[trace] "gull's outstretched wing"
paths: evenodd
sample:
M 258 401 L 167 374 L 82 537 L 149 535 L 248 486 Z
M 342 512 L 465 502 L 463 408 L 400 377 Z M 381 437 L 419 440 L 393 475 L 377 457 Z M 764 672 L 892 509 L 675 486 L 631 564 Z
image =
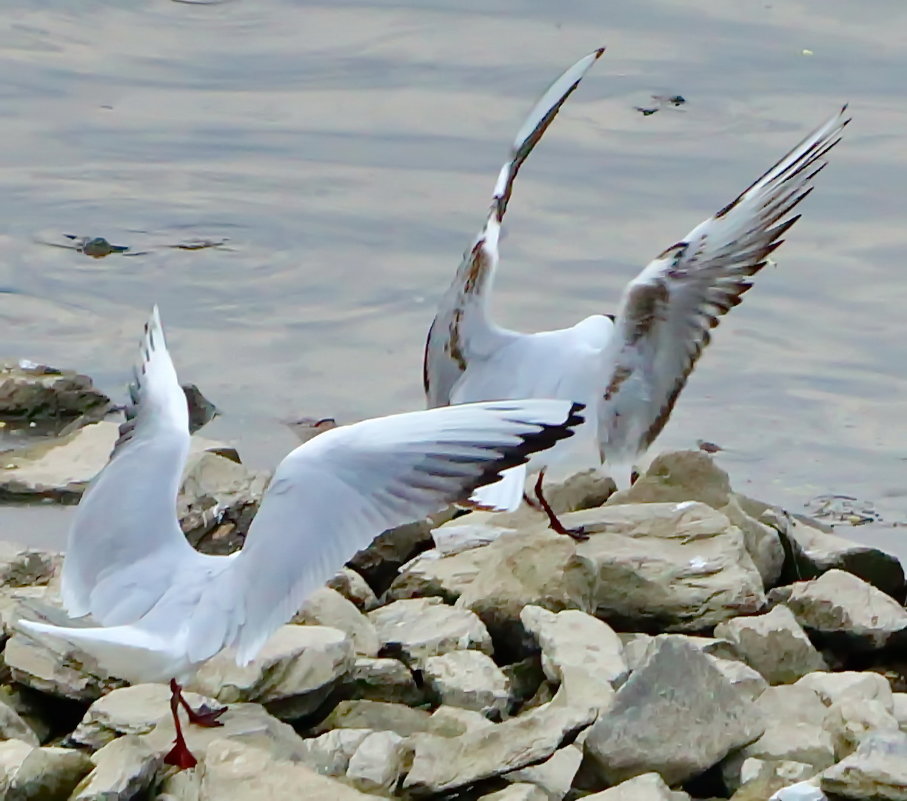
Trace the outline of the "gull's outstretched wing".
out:
M 167 589 L 174 562 L 182 556 L 203 558 L 186 542 L 176 519 L 176 499 L 189 447 L 187 403 L 166 346 L 157 306 L 153 308 L 141 344 L 141 360 L 129 389 L 131 401 L 126 410 L 126 421 L 120 426 L 120 436 L 104 469 L 96 476 L 78 506 L 69 534 L 62 575 L 62 599 L 69 614 L 76 618 L 91 613 L 100 624 L 109 625 L 133 622 L 145 613 Z
M 474 489 L 499 479 L 500 472 L 525 461 L 529 455 L 572 435 L 572 429 L 581 423 L 580 404 L 554 400 L 526 400 L 462 405 L 380 418 L 329 430 L 292 451 L 278 467 L 241 551 L 231 566 L 204 588 L 187 625 L 191 662 L 205 660 L 226 645 L 236 645 L 237 661 L 242 665 L 255 656 L 271 633 L 297 611 L 306 596 L 330 578 L 344 563 L 386 529 L 424 517 L 470 495 Z
M 487 307 L 494 270 L 499 259 L 498 244 L 500 229 L 517 175 L 522 165 L 558 113 L 561 107 L 591 67 L 605 51 L 601 48 L 586 56 L 568 69 L 547 90 L 528 115 L 515 138 L 509 159 L 500 170 L 486 222 L 471 248 L 466 251 L 452 283 L 442 298 L 427 337 L 423 365 L 423 382 L 428 407 L 449 405 L 454 386 L 471 360 L 484 357 L 506 344 L 515 334 L 497 326 L 491 321 Z
M 616 481 L 627 485 L 633 459 L 653 442 L 667 421 L 676 400 L 719 318 L 739 302 L 751 285 L 750 278 L 766 264 L 767 257 L 781 244 L 784 233 L 800 218 L 790 212 L 812 191 L 814 178 L 825 166 L 824 156 L 837 144 L 846 123 L 846 106 L 807 137 L 733 201 L 658 256 L 625 289 L 616 320 L 615 335 L 604 354 L 606 369 L 603 398 L 599 408 L 599 432 L 602 457 L 610 463 Z

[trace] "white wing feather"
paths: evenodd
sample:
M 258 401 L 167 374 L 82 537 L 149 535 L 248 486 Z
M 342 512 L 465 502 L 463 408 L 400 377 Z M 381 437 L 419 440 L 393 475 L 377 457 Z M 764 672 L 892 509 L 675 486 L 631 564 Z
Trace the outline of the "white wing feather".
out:
M 90 613 L 104 625 L 133 622 L 147 612 L 169 587 L 172 561 L 199 556 L 187 543 L 176 520 L 176 499 L 189 447 L 188 406 L 166 346 L 158 310 L 154 307 L 141 343 L 141 360 L 129 392 L 132 400 L 126 411 L 127 418 L 107 465 L 93 481 L 80 502 L 69 533 L 61 589 L 64 605 L 70 615 L 77 618 Z
M 501 225 L 510 199 L 514 182 L 522 165 L 566 101 L 592 66 L 605 51 L 601 48 L 586 56 L 566 70 L 549 88 L 535 105 L 521 126 L 513 144 L 509 159 L 500 169 L 486 223 L 470 249 L 466 251 L 453 281 L 441 300 L 427 337 L 423 365 L 423 381 L 428 407 L 435 407 L 451 404 L 455 385 L 472 362 L 488 357 L 521 335 L 495 325 L 490 319 L 488 304 L 494 271 L 499 259 L 498 243 Z
M 375 419 L 329 431 L 295 449 L 278 467 L 238 558 L 203 590 L 189 622 L 190 657 L 194 663 L 206 659 L 227 645 L 235 645 L 240 665 L 254 657 L 271 633 L 297 611 L 305 597 L 334 574 L 346 561 L 386 529 L 427 516 L 453 502 L 466 498 L 475 488 L 496 480 L 502 470 L 523 463 L 529 455 L 571 435 L 573 427 L 581 424 L 580 405 L 565 401 L 515 401 L 456 406 Z M 229 607 L 231 619 L 212 625 L 211 609 L 221 614 Z
M 826 166 L 823 157 L 836 145 L 847 122 L 846 107 L 814 131 L 733 201 L 651 262 L 627 287 L 621 300 L 613 339 L 604 352 L 605 388 L 599 407 L 600 456 L 615 468 L 615 478 L 624 476 L 623 484 L 628 483 L 630 466 L 660 433 L 688 376 L 721 316 L 738 303 L 752 284 L 750 278 L 765 265 L 768 255 L 782 243 L 781 237 L 799 218 L 790 211 L 812 191 L 814 177 Z

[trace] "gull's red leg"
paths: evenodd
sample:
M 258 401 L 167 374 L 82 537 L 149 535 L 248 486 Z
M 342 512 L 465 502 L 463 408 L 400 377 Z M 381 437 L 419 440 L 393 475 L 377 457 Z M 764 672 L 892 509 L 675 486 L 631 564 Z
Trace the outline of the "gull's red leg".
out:
M 171 680 L 171 691 L 185 710 L 190 723 L 203 727 L 218 727 L 224 725 L 217 719 L 226 712 L 227 706 L 213 709 L 204 705 L 197 710 L 194 710 L 185 699 L 182 693 L 182 688 L 175 680 Z
M 571 537 L 577 541 L 583 541 L 588 539 L 589 535 L 585 533 L 583 527 L 568 529 L 562 524 L 544 496 L 542 489 L 542 484 L 544 475 L 544 471 L 540 471 L 534 488 L 535 495 L 542 509 L 548 517 L 550 528 L 559 534 Z
M 179 685 L 172 679 L 170 684 L 171 692 L 170 706 L 176 734 L 173 747 L 164 757 L 164 764 L 176 766 L 181 770 L 193 768 L 197 765 L 197 760 L 189 750 L 186 744 L 182 731 L 178 713 L 181 698 Z

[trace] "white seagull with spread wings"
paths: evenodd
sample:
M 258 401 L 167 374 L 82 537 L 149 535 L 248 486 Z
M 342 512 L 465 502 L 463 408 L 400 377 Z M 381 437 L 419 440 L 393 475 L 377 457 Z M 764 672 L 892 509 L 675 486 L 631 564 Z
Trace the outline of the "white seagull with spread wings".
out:
M 190 441 L 186 398 L 178 382 L 155 307 L 141 343 L 142 362 L 130 391 L 132 401 L 111 458 L 82 498 L 70 531 L 62 574 L 62 602 L 71 617 L 91 615 L 99 625 L 79 628 L 22 620 L 17 624 L 30 634 L 60 638 L 95 656 L 111 673 L 133 682 L 170 680 L 176 741 L 165 761 L 183 768 L 196 764 L 184 741 L 177 712 L 181 704 L 194 724 L 215 725 L 222 710 L 192 710 L 182 697 L 180 685 L 204 662 L 227 647 L 235 650 L 237 664 L 246 664 L 258 653 L 270 635 L 299 609 L 305 598 L 385 529 L 422 518 L 469 496 L 475 489 L 499 479 L 501 471 L 523 463 L 529 455 L 570 436 L 582 421 L 580 405 L 564 400 L 520 400 L 490 402 L 388 416 L 330 430 L 294 449 L 278 466 L 240 552 L 227 556 L 205 555 L 194 550 L 185 539 L 174 511 Z
M 506 329 L 493 323 L 488 308 L 498 251 L 500 229 L 519 169 L 571 93 L 604 50 L 592 52 L 567 70 L 547 91 L 531 111 L 516 137 L 509 160 L 500 170 L 486 224 L 464 258 L 440 305 L 427 337 L 422 371 L 428 407 L 525 396 L 575 399 L 587 405 L 587 420 L 575 438 L 508 472 L 502 481 L 474 493 L 471 505 L 494 510 L 515 510 L 523 499 L 528 469 L 540 470 L 534 493 L 555 531 L 581 537 L 583 532 L 564 529 L 542 494 L 543 469 L 557 461 L 575 457 L 581 448 L 595 463 L 604 463 L 620 489 L 630 486 L 635 464 L 661 432 L 689 375 L 721 316 L 740 302 L 755 275 L 782 241 L 781 237 L 800 218 L 791 211 L 812 191 L 814 178 L 825 166 L 824 156 L 836 145 L 846 124 L 846 106 L 808 136 L 735 199 L 664 251 L 627 285 L 615 315 L 592 315 L 570 328 L 528 334 Z

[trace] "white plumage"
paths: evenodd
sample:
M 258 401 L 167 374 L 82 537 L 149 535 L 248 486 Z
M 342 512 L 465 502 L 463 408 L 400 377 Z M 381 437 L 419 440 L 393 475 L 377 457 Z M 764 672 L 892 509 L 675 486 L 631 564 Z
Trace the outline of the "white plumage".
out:
M 442 298 L 426 342 L 423 375 L 428 407 L 522 396 L 572 398 L 588 406 L 587 422 L 573 438 L 512 471 L 503 481 L 476 491 L 471 502 L 481 507 L 513 511 L 522 500 L 528 469 L 543 469 L 556 461 L 580 458 L 592 463 L 604 463 L 620 489 L 630 485 L 633 467 L 661 431 L 714 326 L 751 286 L 750 278 L 763 267 L 769 254 L 782 243 L 781 237 L 800 217 L 790 212 L 812 190 L 814 178 L 825 165 L 823 158 L 838 141 L 846 123 L 846 106 L 808 136 L 732 202 L 660 254 L 625 289 L 614 318 L 596 314 L 567 329 L 525 334 L 495 325 L 488 310 L 502 220 L 520 167 L 566 100 L 602 53 L 601 49 L 578 61 L 555 82 L 526 118 L 498 178 L 486 224 L 466 254 L 451 285 Z

